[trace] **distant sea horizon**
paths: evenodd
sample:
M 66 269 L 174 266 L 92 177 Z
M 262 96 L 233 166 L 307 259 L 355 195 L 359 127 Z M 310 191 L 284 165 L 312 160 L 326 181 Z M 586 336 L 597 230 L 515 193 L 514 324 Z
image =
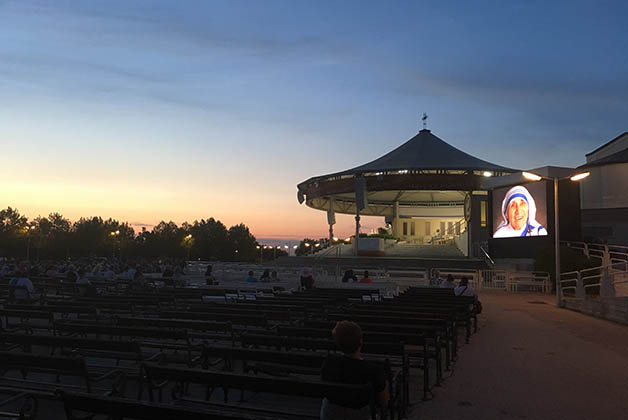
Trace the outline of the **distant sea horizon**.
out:
M 276 238 L 260 237 L 256 238 L 258 243 L 262 245 L 280 246 L 283 248 L 284 245 L 291 247 L 299 244 L 302 239 L 288 238 Z

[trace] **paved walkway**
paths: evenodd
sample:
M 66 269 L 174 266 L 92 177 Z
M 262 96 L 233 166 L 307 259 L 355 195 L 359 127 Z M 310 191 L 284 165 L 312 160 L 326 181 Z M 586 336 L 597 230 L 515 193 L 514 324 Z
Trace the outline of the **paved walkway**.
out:
M 628 327 L 555 307 L 553 297 L 533 294 L 511 294 L 488 292 L 480 295 L 485 311 L 480 317 L 480 331 L 472 337 L 471 343 L 462 348 L 452 374 L 441 387 L 435 389 L 433 401 L 416 404 L 411 415 L 412 419 L 613 419 L 628 418 Z

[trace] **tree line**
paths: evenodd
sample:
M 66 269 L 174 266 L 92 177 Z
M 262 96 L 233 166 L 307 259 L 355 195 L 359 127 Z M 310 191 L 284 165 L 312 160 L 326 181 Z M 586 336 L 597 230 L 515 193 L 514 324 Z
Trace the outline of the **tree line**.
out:
M 177 257 L 193 259 L 226 261 L 245 261 L 250 262 L 271 259 L 275 256 L 287 255 L 282 251 L 263 250 L 245 224 L 238 224 L 228 228 L 221 222 L 212 217 L 191 223 L 184 222 L 180 226 L 173 222 L 162 221 L 150 231 L 144 228 L 138 233 L 126 222 L 98 217 L 82 217 L 74 223 L 58 213 L 52 213 L 47 217 L 40 217 L 30 220 L 16 209 L 9 207 L 0 211 L 0 256 L 24 259 L 51 259 L 96 256 L 124 258 L 137 257 Z

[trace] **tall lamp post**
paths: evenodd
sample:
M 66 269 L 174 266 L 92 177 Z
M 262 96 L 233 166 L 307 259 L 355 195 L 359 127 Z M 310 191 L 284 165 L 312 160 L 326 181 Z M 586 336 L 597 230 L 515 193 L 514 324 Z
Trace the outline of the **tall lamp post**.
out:
M 111 231 L 110 234 L 111 238 L 112 236 L 112 259 L 116 258 L 115 257 L 115 239 L 120 233 L 119 229 L 115 231 Z
M 30 249 L 31 235 L 31 231 L 32 231 L 37 228 L 36 227 L 35 225 L 30 225 L 32 226 L 27 226 L 24 228 L 27 236 L 27 248 L 26 257 L 27 261 L 30 261 Z
M 578 173 L 563 177 L 548 177 L 529 172 L 522 172 L 523 177 L 529 180 L 534 181 L 546 180 L 553 181 L 554 189 L 554 218 L 555 266 L 555 277 L 556 299 L 556 304 L 560 307 L 562 303 L 561 299 L 560 280 L 560 246 L 559 223 L 559 210 L 558 189 L 560 180 L 569 179 L 574 182 L 579 181 L 589 176 L 591 172 Z
M 187 259 L 190 260 L 191 248 L 193 244 L 192 239 L 193 241 L 193 236 L 192 234 L 188 234 L 188 235 L 184 237 L 185 245 L 187 249 Z

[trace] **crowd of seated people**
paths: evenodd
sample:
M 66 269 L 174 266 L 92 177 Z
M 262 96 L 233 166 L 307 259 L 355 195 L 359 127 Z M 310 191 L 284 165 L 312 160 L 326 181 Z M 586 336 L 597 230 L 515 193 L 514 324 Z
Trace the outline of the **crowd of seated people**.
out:
M 266 283 L 279 282 L 280 279 L 276 270 L 265 269 L 262 273 L 259 278 L 256 277 L 254 271 L 248 270 L 247 277 L 243 280 L 248 283 L 255 283 L 259 282 Z
M 136 385 L 143 380 L 147 387 L 155 387 L 141 369 L 156 369 L 166 366 L 172 371 L 163 373 L 173 375 L 179 369 L 180 377 L 169 382 L 186 381 L 189 369 L 196 369 L 197 360 L 209 359 L 210 351 L 223 351 L 225 346 L 235 346 L 240 352 L 248 351 L 248 357 L 280 358 L 296 349 L 273 352 L 277 343 L 293 340 L 300 346 L 315 346 L 303 353 L 302 358 L 316 357 L 318 346 L 327 351 L 324 362 L 311 366 L 300 366 L 306 375 L 316 375 L 316 380 L 349 385 L 368 385 L 371 392 L 349 400 L 339 392 L 317 397 L 321 419 L 369 419 L 374 410 L 403 410 L 404 389 L 397 385 L 408 371 L 392 380 L 391 367 L 377 362 L 386 361 L 391 354 L 376 351 L 377 344 L 400 345 L 403 351 L 405 340 L 413 340 L 412 346 L 422 345 L 423 371 L 442 369 L 435 363 L 443 351 L 454 351 L 450 320 L 454 313 L 459 314 L 456 300 L 470 302 L 471 298 L 458 298 L 454 296 L 476 296 L 466 277 L 461 279 L 457 288 L 451 275 L 437 287 L 411 290 L 391 301 L 377 300 L 376 304 L 354 302 L 364 288 L 326 289 L 319 284 L 315 287 L 313 270 L 307 266 L 300 272 L 302 291 L 263 298 L 273 300 L 271 309 L 267 302 L 227 302 L 219 309 L 193 296 L 194 288 L 168 289 L 163 295 L 171 294 L 173 299 L 155 304 L 156 289 L 143 294 L 150 286 L 143 273 L 157 273 L 172 278 L 183 273 L 184 267 L 175 262 L 108 261 L 101 259 L 66 262 L 21 264 L 15 261 L 0 262 L 0 273 L 3 279 L 15 287 L 13 299 L 23 301 L 32 300 L 37 291 L 30 278 L 40 277 L 49 267 L 59 281 L 75 283 L 62 301 L 108 309 L 87 323 L 80 324 L 88 315 L 76 315 L 70 320 L 58 316 L 53 326 L 70 332 L 82 327 L 84 335 L 104 335 L 127 334 L 131 337 L 146 337 L 147 348 L 157 343 L 164 365 L 147 363 L 144 367 L 129 364 L 129 381 Z M 74 345 L 93 345 L 86 339 L 53 335 L 41 324 L 33 334 L 5 339 L 35 340 L 40 336 L 42 345 L 53 340 Z M 128 290 L 97 291 L 95 285 L 111 278 L 125 278 L 130 280 Z M 245 282 L 260 283 L 279 281 L 277 272 L 266 268 L 256 277 L 255 271 L 249 271 Z M 141 316 L 122 315 L 118 305 L 132 295 Z M 34 303 L 40 311 L 55 310 L 58 296 L 51 296 Z M 241 335 L 223 335 L 206 327 L 217 328 L 219 324 L 237 325 Z M 222 369 L 199 369 L 189 374 L 190 380 L 212 374 L 229 375 Z M 272 339 L 271 346 L 262 351 L 246 347 L 244 341 Z M 367 270 L 359 280 L 349 269 L 342 280 L 363 283 L 373 282 Z M 442 341 L 425 338 L 434 333 L 444 340 L 448 350 L 428 347 Z M 204 274 L 207 284 L 216 284 L 212 268 L 210 264 Z M 217 342 L 202 342 L 187 333 L 188 329 L 205 338 L 210 336 Z M 287 369 L 296 369 L 294 359 L 278 360 Z M 395 368 L 404 370 L 406 353 L 402 353 Z M 134 340 L 120 338 L 118 345 L 137 344 Z M 99 348 L 98 356 L 119 357 L 120 352 L 102 355 L 105 350 Z M 450 313 L 433 305 L 442 303 L 452 308 Z M 415 319 L 425 318 L 418 329 L 413 331 Z M 432 308 L 429 316 L 414 308 Z M 335 348 L 328 347 L 332 338 L 340 353 L 334 354 Z M 445 283 L 451 283 L 453 291 L 441 290 Z M 136 403 L 135 395 L 125 400 L 128 404 Z M 273 373 L 256 374 L 257 380 Z M 179 357 L 188 351 L 196 357 Z M 125 322 L 149 327 L 130 327 Z M 250 323 L 263 319 L 263 326 Z M 146 358 L 155 355 L 144 349 Z M 146 402 L 147 394 L 136 397 Z M 14 353 L 21 353 L 22 346 L 17 346 Z M 279 317 L 288 311 L 291 318 Z M 323 335 L 312 336 L 319 328 Z M 264 363 L 257 365 L 263 373 Z M 291 379 L 278 371 L 286 381 Z M 163 394 L 175 397 L 177 392 Z M 280 336 L 277 328 L 285 329 Z
M 48 277 L 62 280 L 67 283 L 76 284 L 80 295 L 89 297 L 98 294 L 97 289 L 93 283 L 97 281 L 112 282 L 117 279 L 129 280 L 129 288 L 136 291 L 149 289 L 149 285 L 143 273 L 160 274 L 164 277 L 178 280 L 181 286 L 185 286 L 185 262 L 173 259 L 152 261 L 144 259 L 126 260 L 98 258 L 82 258 L 84 259 L 53 261 L 22 261 L 11 259 L 4 259 L 0 261 L 0 279 L 8 279 L 11 286 L 19 286 L 12 290 L 12 297 L 16 300 L 28 300 L 33 298 L 35 291 L 31 277 Z
M 25 262 L 12 259 L 0 260 L 0 277 L 12 276 L 20 267 L 29 276 L 43 276 L 61 278 L 72 276 L 76 276 L 80 269 L 85 270 L 85 277 L 109 280 L 120 278 L 133 279 L 136 271 L 144 273 L 161 273 L 165 277 L 171 277 L 177 274 L 184 275 L 186 264 L 184 260 L 173 259 L 151 260 L 142 258 L 134 259 L 78 258 L 80 259 L 50 261 L 46 260 Z

